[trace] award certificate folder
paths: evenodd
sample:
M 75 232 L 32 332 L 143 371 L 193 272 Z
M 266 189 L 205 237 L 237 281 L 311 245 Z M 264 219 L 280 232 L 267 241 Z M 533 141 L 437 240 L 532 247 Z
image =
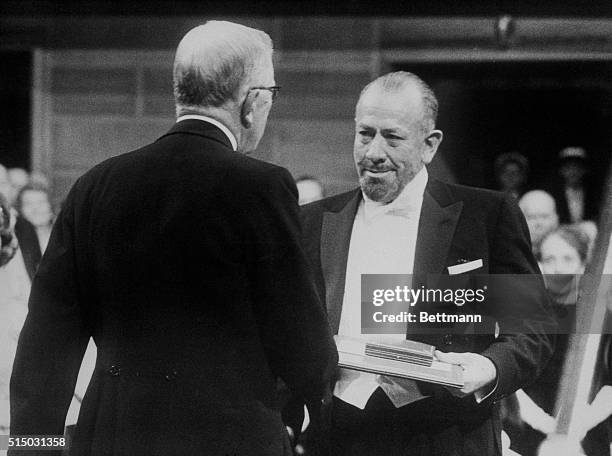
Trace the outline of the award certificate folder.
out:
M 417 342 L 408 341 L 404 344 L 393 345 L 372 343 L 362 340 L 339 336 L 335 336 L 339 357 L 339 366 L 345 368 L 382 375 L 404 378 L 458 388 L 464 387 L 462 366 L 445 363 L 432 359 L 425 363 L 418 359 L 425 353 L 433 353 L 434 347 Z M 372 347 L 381 347 L 388 348 L 393 347 L 388 353 L 400 353 L 396 359 L 390 356 L 372 356 Z M 418 361 L 411 360 L 414 356 Z

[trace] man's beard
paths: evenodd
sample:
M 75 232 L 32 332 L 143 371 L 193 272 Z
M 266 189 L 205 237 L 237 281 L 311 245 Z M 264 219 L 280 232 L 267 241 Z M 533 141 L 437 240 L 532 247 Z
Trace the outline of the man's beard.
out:
M 390 196 L 397 196 L 398 188 L 398 183 L 395 179 L 390 182 L 382 178 L 377 178 L 375 177 L 362 175 L 360 178 L 360 185 L 363 192 L 370 200 L 378 202 L 389 203 L 393 198 L 389 199 Z

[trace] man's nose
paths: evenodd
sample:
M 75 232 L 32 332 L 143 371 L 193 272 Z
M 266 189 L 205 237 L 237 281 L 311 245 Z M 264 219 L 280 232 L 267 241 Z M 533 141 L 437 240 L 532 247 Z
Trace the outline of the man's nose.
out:
M 382 142 L 383 142 L 383 138 L 379 135 L 381 134 L 376 134 L 370 143 L 368 149 L 366 153 L 366 157 L 373 163 L 380 163 L 386 161 L 386 154 L 385 154 Z

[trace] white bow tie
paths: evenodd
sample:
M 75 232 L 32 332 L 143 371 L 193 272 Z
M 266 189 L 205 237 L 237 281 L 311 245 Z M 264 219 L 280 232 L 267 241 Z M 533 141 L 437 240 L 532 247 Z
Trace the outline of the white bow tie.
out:
M 390 203 L 385 205 L 382 205 L 375 203 L 366 202 L 365 207 L 365 218 L 369 221 L 373 220 L 383 215 L 388 215 L 409 218 L 417 216 L 419 208 L 416 202 L 409 201 L 407 205 L 404 201 L 402 205 Z

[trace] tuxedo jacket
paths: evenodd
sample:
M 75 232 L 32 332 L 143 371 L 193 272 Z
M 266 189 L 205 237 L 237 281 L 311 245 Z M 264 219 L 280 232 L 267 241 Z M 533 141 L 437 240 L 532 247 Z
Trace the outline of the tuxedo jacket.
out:
M 216 127 L 196 119 L 180 122 L 156 142 L 141 149 L 109 159 L 82 176 L 72 188 L 55 225 L 47 252 L 34 279 L 27 318 L 19 342 L 11 383 L 11 430 L 13 434 L 63 434 L 64 422 L 88 339 L 92 336 L 97 346 L 96 367 L 82 404 L 71 453 L 79 455 L 290 455 L 290 449 L 278 402 L 277 381 L 279 377 L 304 400 L 319 401 L 325 384 L 324 373 L 336 355 L 331 334 L 301 245 L 296 186 L 287 170 L 234 152 L 226 136 Z
M 428 343 L 443 351 L 480 353 L 492 360 L 497 369 L 497 385 L 492 395 L 477 405 L 472 395 L 459 400 L 442 388 L 420 383 L 421 390 L 430 396 L 432 417 L 443 412 L 448 419 L 449 403 L 456 414 L 456 419 L 436 431 L 439 435 L 431 441 L 448 442 L 447 454 L 500 454 L 500 425 L 494 402 L 535 379 L 552 354 L 552 341 L 548 334 L 554 327 L 546 294 L 537 265 L 532 255 L 527 227 L 521 212 L 512 198 L 501 193 L 444 183 L 430 177 L 425 190 L 417 234 L 412 287 L 435 287 L 437 274 L 448 274 L 448 267 L 466 262 L 481 260 L 483 266 L 467 273 L 476 282 L 488 274 L 521 274 L 520 287 L 514 282 L 500 282 L 507 288 L 494 299 L 489 297 L 479 309 L 490 316 L 488 332 L 476 334 L 468 327 L 442 325 L 438 328 L 418 332 L 418 324 L 413 335 L 408 328 L 407 338 Z M 345 274 L 353 222 L 362 196 L 358 189 L 302 207 L 302 215 L 305 249 L 316 271 L 317 287 L 325 302 L 332 331 L 338 333 L 345 282 Z M 447 313 L 457 313 L 461 308 L 449 302 L 443 309 Z M 446 454 L 438 448 L 421 454 Z M 502 332 L 495 338 L 495 321 Z

